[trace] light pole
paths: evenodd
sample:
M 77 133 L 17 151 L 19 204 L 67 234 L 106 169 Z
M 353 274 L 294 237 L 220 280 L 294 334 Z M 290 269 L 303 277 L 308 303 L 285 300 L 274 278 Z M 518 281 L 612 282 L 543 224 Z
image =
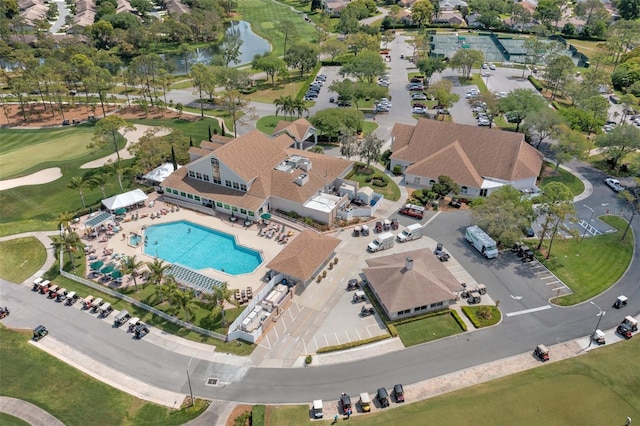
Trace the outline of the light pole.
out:
M 580 241 L 582 242 L 586 234 L 592 220 L 594 214 L 594 210 L 588 206 L 586 205 L 582 205 L 591 211 L 591 215 L 583 233 Z
M 595 329 L 594 330 L 594 334 L 599 328 L 600 323 L 602 318 L 606 313 L 606 311 L 604 311 L 596 304 L 593 301 L 589 302 L 601 311 L 597 314 L 598 318 L 598 321 Z M 591 346 L 593 341 L 593 333 L 589 338 L 590 342 L 587 348 Z
M 193 394 L 192 389 L 190 378 L 190 374 L 189 369 L 191 362 L 193 359 L 193 357 L 191 357 L 191 358 L 188 365 L 186 369 L 188 381 L 189 390 L 190 392 L 191 406 L 195 405 L 194 404 Z

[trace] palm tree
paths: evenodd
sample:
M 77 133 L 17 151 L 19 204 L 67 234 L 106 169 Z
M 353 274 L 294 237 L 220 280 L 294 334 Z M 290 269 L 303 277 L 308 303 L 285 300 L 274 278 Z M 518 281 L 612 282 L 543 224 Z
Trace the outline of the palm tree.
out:
M 171 305 L 175 299 L 175 295 L 178 291 L 178 287 L 176 283 L 173 279 L 168 279 L 166 283 L 161 285 L 156 286 L 155 291 L 156 295 L 161 298 L 162 303 L 167 302 Z
M 195 292 L 191 289 L 186 290 L 178 290 L 174 292 L 173 297 L 173 302 L 180 307 L 183 311 L 185 315 L 185 321 L 190 322 L 194 310 L 197 306 L 195 302 Z
M 306 106 L 304 101 L 300 99 L 294 99 L 292 103 L 292 113 L 296 113 L 298 118 L 300 118 L 303 113 L 307 113 L 308 115 L 309 111 Z
M 61 232 L 60 236 L 54 237 L 52 243 L 56 254 L 61 252 L 63 250 L 67 252 L 69 259 L 75 272 L 76 268 L 73 253 L 79 250 L 83 250 L 84 244 L 81 240 L 80 236 L 76 233 L 67 229 Z
M 229 288 L 227 282 L 223 282 L 222 284 L 213 288 L 213 294 L 210 299 L 215 300 L 216 305 L 214 309 L 214 314 L 220 312 L 222 316 L 222 326 L 225 326 L 226 324 L 224 316 L 225 313 L 224 304 L 226 302 L 230 303 L 235 306 L 239 304 L 234 300 L 233 295 L 235 291 Z
M 57 219 L 59 226 L 60 227 L 64 230 L 69 230 L 70 228 L 70 222 L 74 219 L 75 215 L 72 213 L 66 212 L 62 212 L 57 218 Z
M 87 182 L 83 177 L 77 176 L 76 177 L 72 177 L 68 185 L 66 186 L 70 189 L 78 190 L 83 206 L 84 207 L 86 207 L 83 191 L 87 184 Z
M 160 285 L 165 278 L 167 274 L 167 270 L 171 269 L 171 264 L 166 264 L 160 259 L 156 258 L 151 262 L 147 262 L 146 264 L 148 267 L 150 272 L 149 281 L 156 285 Z
M 105 197 L 106 199 L 105 186 L 108 182 L 109 176 L 105 173 L 98 173 L 91 177 L 88 182 L 90 188 L 100 187 L 104 199 Z
M 285 115 L 292 113 L 292 106 L 294 102 L 293 98 L 289 95 L 287 96 L 281 96 L 274 100 L 273 103 L 276 107 L 276 116 L 281 112 Z
M 129 274 L 133 280 L 136 292 L 138 292 L 137 280 L 136 279 L 138 275 L 137 270 L 142 267 L 145 263 L 136 259 L 136 255 L 131 256 L 127 256 L 125 261 L 123 265 L 123 270 L 125 274 Z
M 114 162 L 110 161 L 102 167 L 108 175 L 113 175 L 114 173 L 117 177 L 119 185 L 121 192 L 124 192 L 122 181 L 122 176 L 124 172 L 123 168 L 119 161 Z

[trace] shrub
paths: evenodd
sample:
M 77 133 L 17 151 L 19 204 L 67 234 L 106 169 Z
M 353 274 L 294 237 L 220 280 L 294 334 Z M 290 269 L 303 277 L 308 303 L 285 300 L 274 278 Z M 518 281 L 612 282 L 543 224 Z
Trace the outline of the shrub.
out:
M 339 345 L 328 346 L 326 347 L 318 348 L 316 352 L 320 354 L 321 353 L 325 353 L 338 351 L 353 348 L 359 346 L 364 345 L 389 338 L 389 335 L 381 335 L 375 336 L 370 338 L 357 341 L 354 341 Z
M 451 310 L 451 314 L 463 331 L 467 331 L 467 327 L 465 322 L 464 322 L 456 310 Z
M 305 363 L 306 365 L 310 365 L 311 364 L 313 360 L 312 355 L 307 355 L 305 358 Z
M 325 269 L 322 274 L 322 277 L 325 278 L 327 274 L 327 272 Z
M 321 282 L 323 277 L 320 275 L 318 275 L 316 279 L 317 283 L 320 283 Z
M 266 419 L 266 409 L 264 405 L 255 405 L 252 410 L 251 417 L 251 426 L 264 426 Z
M 402 169 L 401 165 L 397 164 L 396 164 L 393 169 L 393 173 L 396 175 L 400 175 L 402 173 Z
M 538 80 L 531 75 L 528 78 L 528 79 L 535 88 L 540 92 L 543 90 L 543 87 Z

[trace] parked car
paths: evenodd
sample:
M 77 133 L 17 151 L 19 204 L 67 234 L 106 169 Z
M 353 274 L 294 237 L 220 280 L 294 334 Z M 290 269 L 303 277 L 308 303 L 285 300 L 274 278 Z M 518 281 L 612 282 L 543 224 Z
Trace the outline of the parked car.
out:
M 402 384 L 397 384 L 393 386 L 395 387 L 393 392 L 395 397 L 396 402 L 401 403 L 401 402 L 405 402 L 404 392 Z
M 509 95 L 507 94 L 509 93 L 502 91 L 501 92 L 497 92 L 496 95 L 499 98 L 503 98 Z
M 335 101 L 335 97 L 330 97 L 329 100 L 330 103 L 334 103 Z
M 625 190 L 624 186 L 619 182 L 619 180 L 612 178 L 606 178 L 605 181 L 606 185 L 616 192 L 619 192 Z
M 325 74 L 319 74 L 316 78 L 317 80 L 326 81 L 327 77 Z
M 437 109 L 436 112 L 437 114 L 444 115 L 450 115 L 450 111 L 447 109 Z
M 416 102 L 416 103 L 413 104 L 412 107 L 418 107 L 422 108 L 427 109 L 427 106 L 424 104 Z
M 476 106 L 472 108 L 472 112 L 475 113 L 484 113 L 485 111 L 486 110 L 482 107 L 480 106 Z
M 482 65 L 482 69 L 488 69 L 488 65 L 487 63 L 483 63 Z
M 489 65 L 489 69 L 492 70 L 496 70 L 496 66 L 492 63 L 490 64 Z
M 414 106 L 412 109 L 412 113 L 415 114 L 426 114 L 427 112 L 426 108 Z
M 337 104 L 338 107 L 350 107 L 352 106 L 351 102 L 347 101 L 339 101 Z
M 491 122 L 489 119 L 483 118 L 479 118 L 477 122 L 478 122 L 478 126 L 491 126 Z
M 427 100 L 427 98 L 426 94 L 422 93 L 416 93 L 412 95 L 412 99 L 415 100 Z

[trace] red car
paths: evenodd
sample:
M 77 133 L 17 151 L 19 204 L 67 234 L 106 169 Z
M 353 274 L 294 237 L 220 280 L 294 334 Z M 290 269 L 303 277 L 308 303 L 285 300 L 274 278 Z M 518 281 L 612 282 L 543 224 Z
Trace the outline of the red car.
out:
M 410 204 L 408 204 L 399 210 L 399 213 L 408 216 L 413 217 L 419 219 L 423 219 L 424 215 L 424 207 Z

